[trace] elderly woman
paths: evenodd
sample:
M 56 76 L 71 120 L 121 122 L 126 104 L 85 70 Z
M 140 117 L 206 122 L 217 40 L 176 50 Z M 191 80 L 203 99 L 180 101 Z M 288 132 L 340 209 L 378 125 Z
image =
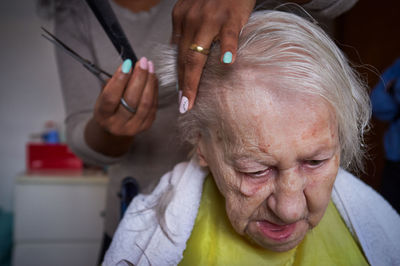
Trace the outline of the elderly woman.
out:
M 133 200 L 120 225 L 103 265 L 351 265 L 400 265 L 400 217 L 378 194 L 347 171 L 362 168 L 363 147 L 362 140 L 370 115 L 370 106 L 365 88 L 348 64 L 342 53 L 318 26 L 296 15 L 277 11 L 254 12 L 240 35 L 238 52 L 235 64 L 227 66 L 218 63 L 219 47 L 215 44 L 210 54 L 200 84 L 198 98 L 193 109 L 181 117 L 180 124 L 185 137 L 194 147 L 193 158 L 188 162 L 179 164 L 170 172 L 165 175 L 151 195 L 139 195 Z M 161 69 L 160 76 L 162 82 L 175 81 L 173 75 Z M 164 69 L 175 69 L 167 64 Z

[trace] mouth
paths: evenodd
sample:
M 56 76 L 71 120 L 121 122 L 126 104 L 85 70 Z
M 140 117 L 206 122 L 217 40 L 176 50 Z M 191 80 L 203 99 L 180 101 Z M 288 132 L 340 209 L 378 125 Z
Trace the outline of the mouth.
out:
M 257 224 L 262 234 L 271 239 L 277 241 L 283 241 L 287 239 L 291 236 L 295 229 L 297 223 L 294 223 L 286 225 L 280 225 L 268 222 L 269 221 L 264 220 L 262 221 L 258 221 Z

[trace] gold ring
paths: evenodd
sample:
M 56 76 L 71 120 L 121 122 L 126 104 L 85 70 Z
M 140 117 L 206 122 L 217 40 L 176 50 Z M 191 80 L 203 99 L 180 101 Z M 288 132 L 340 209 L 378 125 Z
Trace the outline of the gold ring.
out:
M 209 49 L 203 48 L 203 47 L 193 43 L 193 44 L 190 45 L 189 49 L 200 53 L 206 55 L 208 55 L 210 51 Z

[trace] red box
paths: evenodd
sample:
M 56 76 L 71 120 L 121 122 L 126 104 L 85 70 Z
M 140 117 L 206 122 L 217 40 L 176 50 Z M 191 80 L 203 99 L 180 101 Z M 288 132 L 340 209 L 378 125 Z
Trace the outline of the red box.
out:
M 81 170 L 83 167 L 83 162 L 74 154 L 70 151 L 66 144 L 56 144 L 28 143 L 26 151 L 27 153 L 27 170 L 31 171 L 34 170 Z

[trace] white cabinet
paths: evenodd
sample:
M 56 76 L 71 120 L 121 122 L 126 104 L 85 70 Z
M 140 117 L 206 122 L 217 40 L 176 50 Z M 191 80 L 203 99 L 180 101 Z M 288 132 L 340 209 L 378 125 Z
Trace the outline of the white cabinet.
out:
M 20 176 L 17 180 L 15 195 L 14 239 L 13 266 L 43 266 L 52 265 L 85 266 L 96 265 L 103 232 L 103 214 L 105 206 L 106 188 L 108 180 L 105 176 L 97 175 L 58 174 L 24 175 Z

